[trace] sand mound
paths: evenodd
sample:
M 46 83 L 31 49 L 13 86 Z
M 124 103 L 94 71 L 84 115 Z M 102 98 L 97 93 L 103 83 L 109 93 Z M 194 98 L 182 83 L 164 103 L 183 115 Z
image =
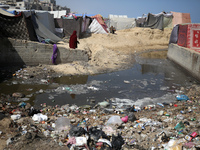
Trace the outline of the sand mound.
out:
M 140 52 L 145 50 L 154 49 L 167 49 L 168 47 L 169 40 L 172 29 L 166 29 L 163 31 L 158 29 L 142 28 L 134 27 L 136 28 L 121 30 L 117 31 L 116 34 L 92 34 L 90 37 L 79 39 L 80 44 L 78 46 L 79 49 L 86 49 L 91 51 L 91 60 L 88 62 L 74 62 L 71 64 L 62 64 L 54 66 L 48 66 L 55 71 L 62 73 L 66 75 L 83 74 L 93 74 L 112 71 L 125 68 L 130 65 L 134 61 L 133 56 L 136 52 Z

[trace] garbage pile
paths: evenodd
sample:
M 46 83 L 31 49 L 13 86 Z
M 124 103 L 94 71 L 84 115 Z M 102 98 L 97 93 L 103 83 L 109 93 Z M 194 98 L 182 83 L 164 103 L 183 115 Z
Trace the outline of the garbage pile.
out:
M 130 149 L 163 149 L 169 150 L 196 149 L 200 149 L 200 139 L 199 135 L 200 121 L 200 104 L 199 97 L 191 97 L 190 99 L 185 95 L 177 95 L 177 100 L 173 103 L 159 103 L 146 106 L 140 109 L 136 109 L 137 107 L 133 105 L 125 109 L 121 108 L 121 109 L 113 107 L 108 109 L 108 102 L 103 102 L 93 108 L 87 105 L 80 107 L 75 105 L 51 106 L 46 106 L 46 104 L 41 104 L 41 108 L 34 108 L 28 103 L 22 102 L 15 106 L 8 103 L 1 104 L 0 107 L 0 139 L 4 138 L 6 141 L 5 149 L 17 149 L 18 144 L 21 140 L 24 144 L 26 140 L 32 140 L 36 137 L 42 136 L 55 142 L 55 144 L 61 148 L 70 149 L 83 149 L 87 150 L 92 149 L 92 150 L 101 149 L 113 150 Z M 9 120 L 9 126 L 3 126 L 2 123 Z M 13 133 L 8 134 L 9 131 Z

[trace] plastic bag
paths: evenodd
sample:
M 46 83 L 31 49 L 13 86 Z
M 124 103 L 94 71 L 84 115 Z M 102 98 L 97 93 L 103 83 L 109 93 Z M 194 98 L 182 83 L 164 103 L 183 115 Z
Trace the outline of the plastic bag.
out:
M 90 138 L 91 140 L 98 141 L 100 138 L 109 139 L 107 135 L 106 136 L 105 132 L 100 129 L 99 129 L 96 127 L 91 127 L 88 132 L 89 132 Z
M 37 114 L 34 114 L 32 118 L 34 121 L 39 121 L 37 122 L 45 121 L 49 118 L 47 116 L 40 113 Z
M 76 137 L 84 135 L 86 133 L 87 133 L 85 129 L 81 127 L 77 127 L 75 126 L 71 128 L 69 132 L 70 137 L 71 136 L 75 136 Z
M 114 150 L 121 150 L 121 148 L 124 143 L 124 141 L 121 135 L 119 133 L 118 136 L 114 136 L 113 134 L 112 139 L 111 145 L 112 144 Z
M 107 125 L 117 125 L 115 124 L 121 125 L 123 123 L 121 119 L 120 120 L 120 116 L 116 116 L 118 115 L 110 117 L 106 124 Z
M 69 130 L 68 129 L 70 128 L 70 120 L 68 118 L 64 117 L 61 117 L 57 119 L 55 123 L 55 131 Z

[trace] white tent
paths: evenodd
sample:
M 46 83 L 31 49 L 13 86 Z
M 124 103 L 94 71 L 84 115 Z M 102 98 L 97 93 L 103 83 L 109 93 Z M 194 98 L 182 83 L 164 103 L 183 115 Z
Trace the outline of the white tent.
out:
M 100 33 L 101 34 L 108 34 L 104 29 L 100 23 L 95 19 L 94 18 L 91 24 L 90 24 L 87 30 L 87 32 L 98 34 Z
M 119 30 L 133 28 L 136 26 L 136 19 L 134 18 L 129 18 L 125 15 L 109 15 L 109 21 L 107 22 L 107 26 L 109 27 L 113 26 L 117 29 L 115 30 Z

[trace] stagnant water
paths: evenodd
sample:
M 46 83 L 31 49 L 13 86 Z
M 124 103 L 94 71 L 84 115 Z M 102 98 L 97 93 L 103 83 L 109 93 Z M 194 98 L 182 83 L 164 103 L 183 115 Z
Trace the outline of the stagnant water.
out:
M 41 84 L 42 85 L 19 84 L 8 84 L 9 80 L 5 82 L 0 83 L 0 93 L 9 94 L 7 93 L 20 92 L 26 94 L 26 98 L 19 100 L 22 101 L 29 102 L 33 105 L 38 106 L 44 103 L 48 105 L 54 105 L 75 104 L 79 106 L 84 105 L 90 105 L 94 106 L 99 102 L 106 100 L 110 102 L 111 106 L 114 105 L 120 107 L 129 106 L 133 104 L 143 106 L 149 104 L 153 104 L 159 102 L 171 102 L 176 100 L 175 96 L 181 92 L 180 89 L 182 87 L 189 87 L 193 84 L 198 82 L 180 69 L 180 68 L 167 59 L 167 51 L 152 51 L 137 56 L 135 62 L 130 69 L 115 72 L 111 73 L 88 76 L 64 76 L 57 78 L 50 79 L 51 84 L 47 85 Z

